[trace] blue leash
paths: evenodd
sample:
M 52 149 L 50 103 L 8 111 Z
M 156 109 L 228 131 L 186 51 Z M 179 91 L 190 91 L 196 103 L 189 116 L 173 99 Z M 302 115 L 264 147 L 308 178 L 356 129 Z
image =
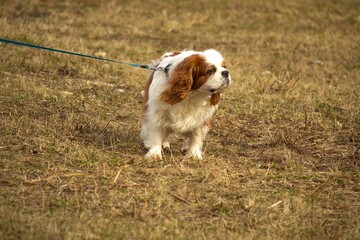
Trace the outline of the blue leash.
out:
M 110 62 L 123 64 L 135 67 L 137 67 L 145 69 L 157 71 L 159 70 L 163 71 L 163 68 L 158 68 L 151 66 L 147 65 L 143 65 L 134 63 L 130 63 L 114 60 L 104 58 L 88 55 L 67 51 L 51 48 L 35 45 L 22 42 L 14 41 L 0 38 L 0 42 L 18 45 L 28 47 L 44 50 L 66 54 L 72 55 L 99 60 Z

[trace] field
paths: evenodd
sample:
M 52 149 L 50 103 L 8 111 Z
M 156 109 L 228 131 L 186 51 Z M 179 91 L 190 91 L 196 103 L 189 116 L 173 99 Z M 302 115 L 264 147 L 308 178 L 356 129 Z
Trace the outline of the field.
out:
M 145 152 L 139 137 L 139 119 L 142 90 L 149 72 L 143 69 L 0 43 L 0 239 L 360 239 L 360 0 L 240 1 L 232 0 L 200 1 L 100 1 L 2 0 L 0 4 L 0 37 L 30 43 L 135 63 L 147 64 L 167 51 L 190 49 L 200 50 L 214 48 L 223 53 L 234 82 L 223 97 L 204 147 L 204 160 L 187 159 L 180 153 L 181 143 L 178 137 L 162 161 L 143 159 Z

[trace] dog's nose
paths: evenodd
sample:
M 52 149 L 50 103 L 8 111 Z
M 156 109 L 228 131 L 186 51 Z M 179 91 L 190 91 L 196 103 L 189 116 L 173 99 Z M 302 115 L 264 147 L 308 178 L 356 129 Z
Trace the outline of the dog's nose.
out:
M 227 70 L 225 70 L 221 72 L 221 75 L 226 78 L 228 78 L 229 74 L 229 71 Z

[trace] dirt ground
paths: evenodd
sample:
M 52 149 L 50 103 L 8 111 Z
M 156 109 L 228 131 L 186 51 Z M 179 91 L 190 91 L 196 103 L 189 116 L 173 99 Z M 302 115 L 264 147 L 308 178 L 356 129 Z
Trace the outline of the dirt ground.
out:
M 359 0 L 239 1 L 234 0 L 196 1 L 98 1 L 2 0 L 0 4 L 0 37 L 45 46 L 147 65 L 167 51 L 188 49 L 201 50 L 212 48 L 222 52 L 234 82 L 223 97 L 204 147 L 204 160 L 187 159 L 180 153 L 181 143 L 177 138 L 162 161 L 146 160 L 139 136 L 140 95 L 149 72 L 143 69 L 0 43 L 0 239 L 360 239 L 360 4 Z

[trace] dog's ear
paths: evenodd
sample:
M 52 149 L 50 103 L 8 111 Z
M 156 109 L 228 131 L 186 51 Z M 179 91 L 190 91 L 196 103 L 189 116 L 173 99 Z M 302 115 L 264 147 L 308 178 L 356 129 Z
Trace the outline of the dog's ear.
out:
M 212 94 L 210 101 L 210 105 L 212 106 L 217 105 L 220 101 L 220 93 L 214 93 L 216 94 Z
M 197 70 L 199 65 L 204 62 L 204 58 L 197 54 L 195 54 L 185 58 L 181 63 L 180 62 L 170 74 L 166 89 L 161 93 L 160 98 L 163 101 L 169 104 L 173 105 L 182 101 L 187 97 L 190 91 L 193 87 L 194 80 L 197 76 Z

